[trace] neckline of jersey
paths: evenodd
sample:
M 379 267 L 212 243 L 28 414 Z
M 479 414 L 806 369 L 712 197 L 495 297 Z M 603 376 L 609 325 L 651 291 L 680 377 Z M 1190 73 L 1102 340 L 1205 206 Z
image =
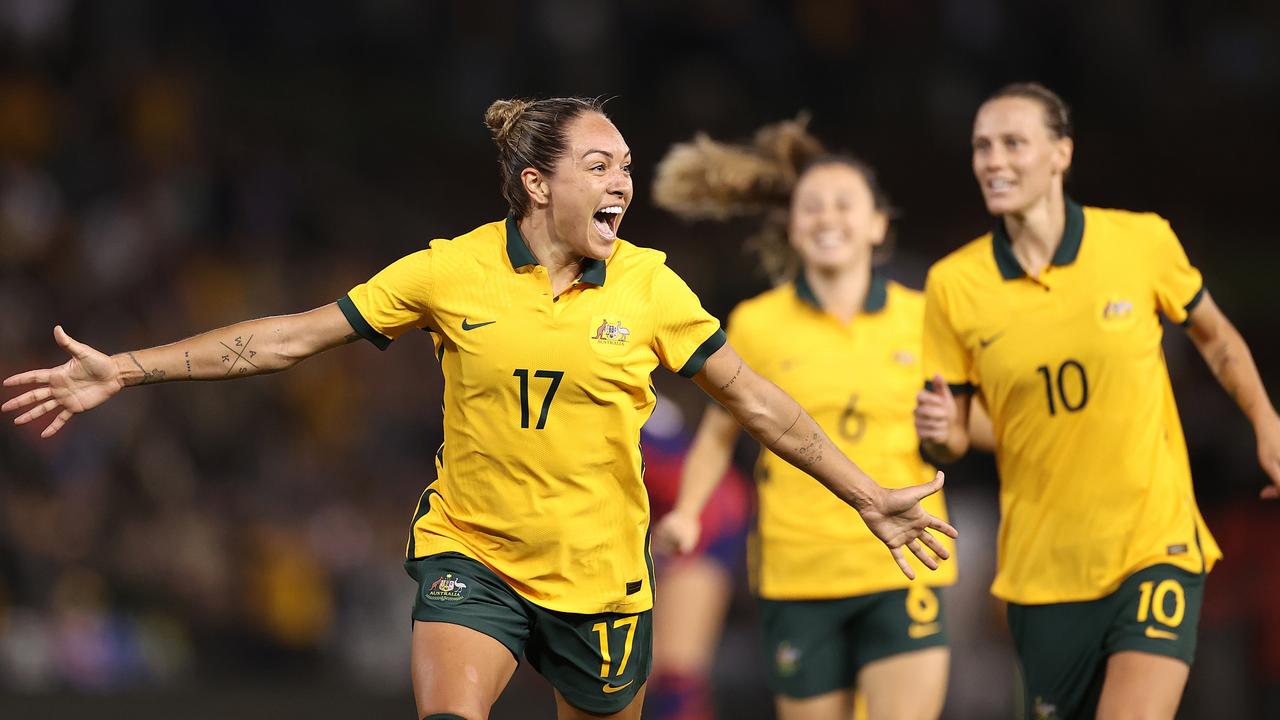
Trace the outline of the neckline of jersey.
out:
M 507 216 L 506 221 L 506 247 L 508 258 L 514 271 L 522 267 L 539 265 L 538 261 L 527 244 L 519 230 L 518 223 L 514 216 Z M 579 282 L 592 284 L 598 286 L 603 286 L 606 275 L 606 262 L 598 259 L 584 259 L 581 264 L 581 274 L 579 278 Z
M 887 302 L 887 278 L 881 270 L 873 267 L 869 285 L 862 309 L 862 313 L 873 314 L 883 310 Z M 820 312 L 826 312 L 802 269 L 797 275 L 793 283 L 795 293 L 798 298 Z
M 1062 238 L 1050 262 L 1051 265 L 1061 267 L 1071 265 L 1077 258 L 1080 248 L 1085 227 L 1085 220 L 1082 206 L 1068 197 L 1065 200 L 1065 224 Z M 1013 252 L 1010 238 L 1002 218 L 997 218 L 992 233 L 992 243 L 995 262 L 1003 280 L 1011 280 L 1026 277 L 1026 273 Z

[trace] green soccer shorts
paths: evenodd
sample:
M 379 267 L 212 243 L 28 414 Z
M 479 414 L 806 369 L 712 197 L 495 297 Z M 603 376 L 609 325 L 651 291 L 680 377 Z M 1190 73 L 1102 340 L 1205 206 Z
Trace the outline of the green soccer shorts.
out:
M 632 615 L 615 613 L 578 614 L 553 611 L 535 605 L 522 597 L 484 565 L 459 553 L 447 552 L 405 562 L 405 568 L 419 585 L 411 617 L 416 621 L 449 623 L 467 627 L 500 641 L 519 660 L 521 654 L 575 707 L 594 714 L 613 714 L 627 707 L 647 680 L 652 664 L 652 610 Z

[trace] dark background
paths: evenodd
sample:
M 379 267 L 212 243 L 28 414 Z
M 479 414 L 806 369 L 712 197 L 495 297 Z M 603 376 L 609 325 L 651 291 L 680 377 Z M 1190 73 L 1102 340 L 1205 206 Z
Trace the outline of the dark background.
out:
M 492 99 L 515 96 L 602 95 L 636 157 L 637 194 L 622 236 L 661 250 L 717 316 L 768 285 L 740 247 L 751 223 L 683 225 L 648 203 L 653 165 L 670 144 L 704 130 L 721 139 L 746 138 L 758 125 L 810 110 L 818 137 L 870 160 L 902 213 L 892 274 L 918 288 L 928 264 L 989 226 L 969 168 L 969 125 L 981 98 L 1008 81 L 1040 79 L 1072 103 L 1079 132 L 1069 192 L 1084 204 L 1155 211 L 1170 219 L 1218 302 L 1248 338 L 1268 386 L 1280 388 L 1280 348 L 1275 335 L 1275 169 L 1280 156 L 1280 6 L 1272 2 L 907 0 L 765 2 L 761 0 L 323 3 L 3 0 L 0 16 L 0 375 L 64 361 L 49 333 L 55 323 L 107 353 L 148 346 L 252 316 L 300 311 L 329 302 L 395 258 L 503 215 L 493 147 L 480 120 Z M 364 344 L 313 360 L 281 377 L 133 390 L 44 442 L 35 427 L 0 429 L 0 717 L 412 717 L 407 668 L 411 583 L 399 568 L 408 521 L 440 438 L 439 376 L 426 334 L 398 342 L 385 355 Z M 1227 555 L 1208 585 L 1198 656 L 1180 718 L 1254 718 L 1280 715 L 1280 620 L 1271 605 L 1280 589 L 1275 507 L 1254 499 L 1263 482 L 1250 429 L 1179 330 L 1172 327 L 1165 345 L 1189 440 L 1200 502 Z M 953 470 L 948 485 L 955 523 L 962 529 L 962 583 L 950 592 L 954 653 L 947 718 L 1012 717 L 1013 665 L 1000 607 L 989 598 L 996 505 L 992 465 L 979 457 Z M 736 598 L 716 673 L 718 704 L 725 718 L 770 717 L 749 596 Z M 494 717 L 551 716 L 550 690 L 522 668 Z M 658 387 L 694 421 L 703 403 L 692 384 L 662 372 Z

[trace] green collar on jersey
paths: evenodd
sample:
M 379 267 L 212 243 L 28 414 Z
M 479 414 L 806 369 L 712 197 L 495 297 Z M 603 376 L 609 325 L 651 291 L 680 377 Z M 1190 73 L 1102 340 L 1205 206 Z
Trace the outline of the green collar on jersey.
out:
M 1084 215 L 1082 206 L 1067 197 L 1065 201 L 1065 224 L 1062 238 L 1051 260 L 1051 264 L 1057 266 L 1066 266 L 1072 264 L 1078 256 L 1084 230 Z M 992 231 L 994 258 L 1003 279 L 1010 280 L 1024 277 L 1026 273 L 1012 251 L 1011 240 L 1008 235 L 1002 218 L 998 218 Z
M 513 269 L 539 264 L 535 257 L 520 233 L 517 220 L 511 215 L 506 220 L 507 242 L 507 254 Z M 606 270 L 606 262 L 596 259 L 584 259 L 581 265 L 580 282 L 588 283 L 598 286 L 602 286 L 605 280 Z
M 887 279 L 879 269 L 873 269 L 862 311 L 866 313 L 876 313 L 884 309 L 887 301 Z M 818 310 L 823 310 L 820 302 L 813 290 L 803 270 L 800 270 L 794 282 L 794 287 L 797 297 Z

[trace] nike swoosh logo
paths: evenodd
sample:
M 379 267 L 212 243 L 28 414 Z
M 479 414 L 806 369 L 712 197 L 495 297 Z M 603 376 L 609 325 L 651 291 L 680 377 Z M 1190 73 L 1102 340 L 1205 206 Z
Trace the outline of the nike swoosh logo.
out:
M 621 686 L 614 686 L 607 683 L 603 685 L 603 693 L 610 694 L 618 692 L 626 688 L 635 682 L 633 680 Z
M 921 639 L 938 633 L 941 629 L 939 623 L 929 623 L 927 624 L 913 624 L 908 627 L 908 634 L 911 639 Z
M 468 331 L 488 325 L 495 323 L 497 321 L 490 321 L 471 324 L 465 317 L 461 326 L 464 331 Z
M 1145 629 L 1145 634 L 1148 638 L 1174 640 L 1175 642 L 1178 638 L 1178 635 L 1174 633 L 1158 629 L 1148 625 Z
M 1005 334 L 1005 330 L 986 338 L 979 338 L 980 347 L 984 349 L 996 341 Z

